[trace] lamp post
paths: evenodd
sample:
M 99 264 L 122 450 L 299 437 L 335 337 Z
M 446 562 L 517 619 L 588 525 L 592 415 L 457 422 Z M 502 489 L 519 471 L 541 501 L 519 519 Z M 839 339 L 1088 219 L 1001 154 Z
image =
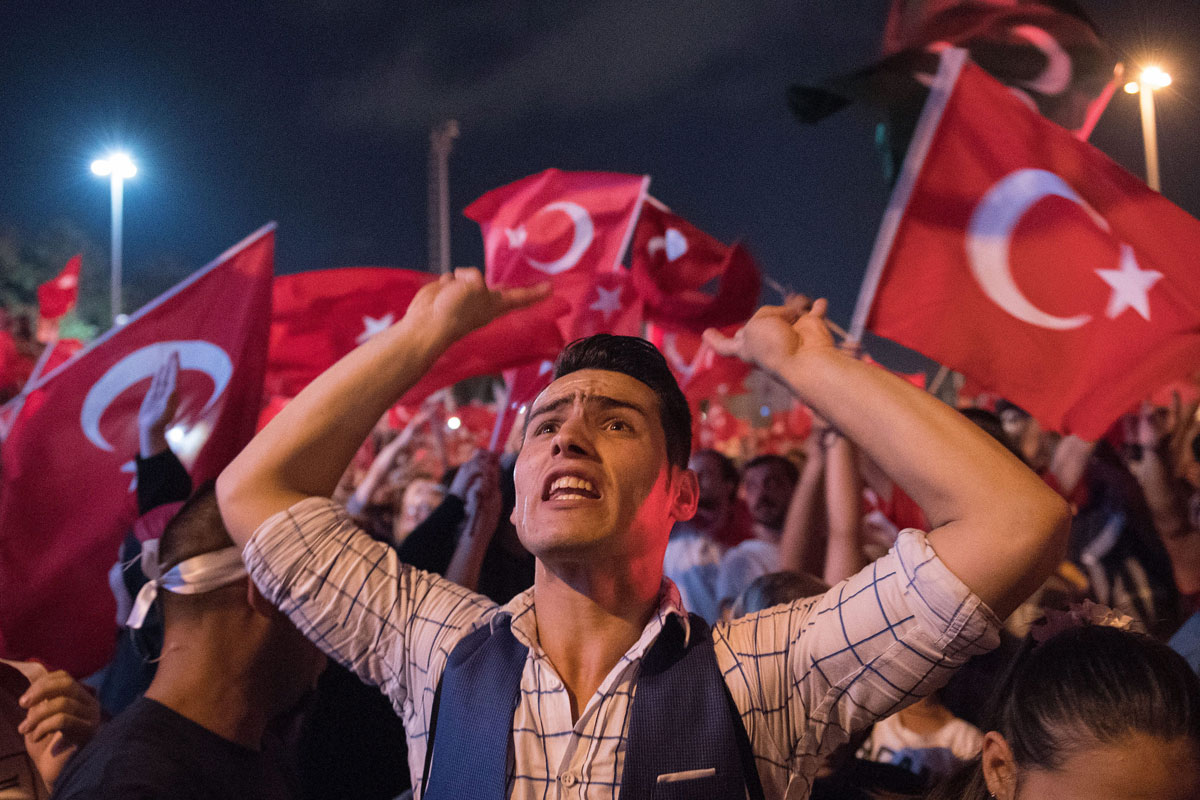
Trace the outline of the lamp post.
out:
M 1147 184 L 1156 191 L 1161 191 L 1157 141 L 1155 108 L 1153 95 L 1155 91 L 1169 86 L 1172 81 L 1171 76 L 1158 66 L 1150 66 L 1143 69 L 1138 81 L 1129 81 L 1124 88 L 1127 93 L 1140 95 L 1140 107 L 1146 166 L 1146 174 Z
M 112 218 L 111 233 L 111 312 L 114 325 L 118 324 L 118 319 L 121 314 L 122 284 L 122 240 L 123 182 L 137 174 L 137 168 L 128 154 L 121 152 L 109 154 L 108 158 L 95 160 L 91 166 L 92 172 L 99 176 L 110 177 Z

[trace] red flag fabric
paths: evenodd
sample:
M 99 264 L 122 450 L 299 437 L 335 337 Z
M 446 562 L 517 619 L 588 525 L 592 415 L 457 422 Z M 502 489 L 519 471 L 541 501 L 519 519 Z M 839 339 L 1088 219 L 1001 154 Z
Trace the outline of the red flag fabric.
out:
M 660 325 L 650 324 L 647 328 L 647 337 L 663 354 L 686 396 L 693 405 L 714 395 L 738 394 L 744 392 L 743 382 L 750 372 L 750 367 L 738 359 L 718 356 L 703 340 L 701 336 L 687 330 L 670 329 Z M 733 336 L 739 326 L 731 325 L 721 330 L 726 336 Z
M 589 306 L 603 299 L 596 294 L 595 275 L 621 270 L 620 259 L 628 244 L 649 183 L 649 177 L 603 172 L 567 172 L 549 169 L 486 193 L 465 209 L 464 215 L 480 224 L 484 245 L 487 280 L 491 286 L 523 286 L 551 280 L 555 294 L 570 303 L 571 313 L 559 322 L 564 337 L 572 338 L 578 326 L 588 326 L 579 319 L 589 317 Z
M 522 411 L 552 380 L 554 362 L 550 358 L 542 360 L 504 371 L 503 376 L 506 386 L 505 406 L 500 407 L 495 427 L 492 433 L 490 449 L 494 451 L 502 450 L 509 437 L 515 423 Z
M 757 307 L 761 284 L 761 275 L 749 253 L 739 244 L 728 247 L 655 201 L 648 200 L 644 205 L 635 230 L 631 257 L 633 282 L 645 302 L 647 319 L 651 322 L 701 333 L 708 327 L 722 327 L 747 321 Z M 712 291 L 704 291 L 713 281 L 718 285 Z
M 1035 0 L 892 0 L 882 46 L 884 56 L 904 50 L 953 46 L 967 49 L 976 63 L 994 77 L 1035 104 L 1044 116 L 1075 132 L 1078 138 L 1087 139 L 1111 98 L 1123 69 L 1111 47 L 1103 41 L 1081 10 L 1068 9 L 1059 3 Z
M 271 395 L 294 397 L 305 385 L 355 347 L 400 319 L 417 290 L 439 276 L 428 273 L 392 268 L 364 267 L 312 271 L 275 278 L 273 291 L 274 309 L 271 324 L 267 387 Z M 556 357 L 564 342 L 555 321 L 567 311 L 566 302 L 554 296 L 534 306 L 513 312 L 457 341 L 399 402 L 413 406 L 433 392 L 465 378 L 492 373 L 535 359 Z
M 643 301 L 634 287 L 629 273 L 622 268 L 615 271 L 597 272 L 591 277 L 590 286 L 570 318 L 570 331 L 566 338 L 570 340 L 599 333 L 607 333 L 630 336 L 640 336 L 643 313 Z
M 0 586 L 6 587 L 0 609 L 0 657 L 19 659 L 36 657 L 79 678 L 105 665 L 115 637 L 115 607 L 106 576 L 116 557 L 119 543 L 137 515 L 133 482 L 138 441 L 137 414 L 153 375 L 172 352 L 181 360 L 176 387 L 182 397 L 174 425 L 198 451 L 179 453 L 196 483 L 215 477 L 252 436 L 259 409 L 266 351 L 275 227 L 270 224 L 134 314 L 125 325 L 109 331 L 68 362 L 39 379 L 17 403 L 24 401 L 0 454 Z
M 1029 411 L 1044 427 L 1094 440 L 1119 416 L 1164 382 L 1189 374 L 1200 361 L 1200 275 L 1193 256 L 1200 245 L 1200 224 L 1098 151 L 1030 111 L 1005 88 L 954 50 L 946 53 L 877 244 L 854 321 L 971 377 Z M 869 301 L 873 285 L 879 286 L 873 307 Z
M 55 320 L 65 315 L 75 306 L 78 296 L 78 286 L 82 255 L 75 255 L 67 263 L 59 274 L 54 278 L 39 285 L 37 292 L 40 317 L 44 320 Z

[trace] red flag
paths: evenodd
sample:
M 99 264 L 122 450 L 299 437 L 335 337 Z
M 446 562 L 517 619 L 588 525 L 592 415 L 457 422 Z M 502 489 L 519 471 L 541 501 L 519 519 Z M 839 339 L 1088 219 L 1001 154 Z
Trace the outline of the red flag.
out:
M 101 668 L 111 653 L 115 632 L 115 606 L 106 578 L 121 540 L 137 515 L 133 490 L 134 456 L 138 452 L 137 414 L 152 377 L 171 352 L 178 353 L 181 368 L 176 384 L 182 400 L 173 426 L 199 450 L 180 454 L 196 482 L 214 478 L 253 435 L 260 403 L 266 349 L 274 239 L 272 223 L 134 314 L 124 326 L 112 329 L 66 363 L 38 380 L 15 404 L 23 402 L 0 456 L 0 586 L 6 587 L 0 609 L 0 657 L 21 659 L 35 657 L 79 677 Z
M 743 382 L 750 372 L 750 367 L 738 359 L 719 356 L 703 341 L 702 337 L 690 331 L 670 329 L 650 323 L 647 327 L 647 337 L 663 354 L 686 396 L 693 405 L 714 395 L 738 394 L 744 392 Z M 734 336 L 739 325 L 731 325 L 720 331 L 728 336 Z
M 634 285 L 645 300 L 647 318 L 652 322 L 701 333 L 708 327 L 719 327 L 745 322 L 757 307 L 762 277 L 753 260 L 740 244 L 728 247 L 655 201 L 648 200 L 644 206 L 635 230 L 631 259 Z M 714 290 L 704 291 L 714 281 L 717 285 Z
M 879 236 L 855 317 L 853 337 L 864 325 L 979 381 L 1029 411 L 1044 427 L 1093 439 L 1155 387 L 1191 372 L 1200 361 L 1200 278 L 1192 255 L 1200 246 L 1200 224 L 1090 146 L 1030 111 L 1003 86 L 969 63 L 958 50 L 947 52 Z
M 620 259 L 627 246 L 649 182 L 649 177 L 601 172 L 566 172 L 550 169 L 486 193 L 465 209 L 464 214 L 480 224 L 484 242 L 487 281 L 492 286 L 523 286 L 551 280 L 555 294 L 570 303 L 572 313 L 559 323 L 565 338 L 573 336 L 577 322 L 598 299 L 593 281 L 596 274 L 621 270 Z
M 65 315 L 75 306 L 78 296 L 78 286 L 81 263 L 81 255 L 75 255 L 67 263 L 58 276 L 39 285 L 37 292 L 40 318 L 44 320 L 55 320 Z
M 628 272 L 622 268 L 615 271 L 599 272 L 592 275 L 590 287 L 570 319 L 570 331 L 566 339 L 571 340 L 599 333 L 607 333 L 637 337 L 641 332 L 643 302 L 635 288 Z
M 417 290 L 438 276 L 404 269 L 361 267 L 313 271 L 275 278 L 273 293 L 275 307 L 271 327 L 267 388 L 272 395 L 295 396 L 305 385 L 355 347 L 400 319 Z M 413 389 L 401 399 L 402 404 L 415 404 L 436 390 L 472 376 L 495 373 L 533 359 L 555 357 L 564 344 L 555 321 L 566 311 L 566 302 L 553 297 L 534 306 L 515 311 L 466 336 L 447 351 Z
M 893 0 L 885 29 L 882 49 L 885 56 L 909 49 L 932 49 L 949 46 L 966 48 L 974 61 L 999 81 L 1030 100 L 1048 118 L 1075 132 L 1078 137 L 1086 141 L 1112 96 L 1123 70 L 1112 48 L 1100 38 L 1094 26 L 1081 9 L 1067 9 L 1060 3 L 1038 0 Z
M 504 371 L 503 375 L 507 389 L 504 404 L 499 410 L 489 449 L 496 451 L 503 448 L 508 439 L 513 426 L 525 407 L 547 386 L 552 382 L 554 361 L 549 359 L 542 360 Z

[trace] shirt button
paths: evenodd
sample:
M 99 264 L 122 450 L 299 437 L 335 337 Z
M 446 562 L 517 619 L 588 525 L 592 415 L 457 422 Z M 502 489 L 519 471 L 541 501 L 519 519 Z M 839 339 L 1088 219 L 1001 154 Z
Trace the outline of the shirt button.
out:
M 576 777 L 569 773 L 561 776 L 560 779 L 564 786 L 569 788 L 575 785 L 577 781 Z

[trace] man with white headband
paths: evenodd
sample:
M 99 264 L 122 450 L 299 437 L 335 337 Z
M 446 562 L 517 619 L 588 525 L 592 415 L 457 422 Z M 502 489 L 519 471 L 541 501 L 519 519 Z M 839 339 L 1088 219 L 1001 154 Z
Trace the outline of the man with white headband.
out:
M 533 401 L 515 468 L 516 503 L 512 518 L 524 546 L 537 558 L 534 587 L 503 606 L 400 562 L 392 549 L 358 529 L 328 496 L 374 421 L 460 338 L 513 308 L 541 300 L 549 286 L 491 290 L 477 270 L 457 270 L 418 291 L 402 320 L 356 349 L 307 387 L 231 463 L 217 480 L 222 513 L 258 587 L 329 653 L 385 692 L 405 721 L 416 795 L 424 800 L 455 798 L 705 798 L 806 798 L 821 760 L 852 733 L 943 684 L 955 667 L 998 642 L 999 622 L 1041 583 L 1065 551 L 1067 508 L 1030 470 L 951 408 L 883 370 L 862 363 L 835 347 L 822 316 L 824 308 L 763 308 L 733 340 L 710 335 L 711 346 L 773 373 L 863 450 L 927 511 L 932 531 L 905 530 L 892 553 L 826 593 L 711 628 L 682 607 L 676 587 L 661 576 L 669 529 L 696 511 L 698 483 L 687 463 L 691 437 L 689 408 L 662 355 L 642 338 L 597 335 L 570 344 L 556 362 L 553 382 Z
M 142 588 L 130 616 L 129 627 L 139 627 L 153 602 L 161 603 L 164 621 L 164 644 L 156 675 L 145 694 L 112 720 L 72 761 L 57 784 L 55 797 L 67 800 L 139 798 L 211 798 L 282 800 L 297 794 L 266 732 L 269 721 L 292 709 L 315 684 L 326 660 L 280 611 L 264 600 L 246 574 L 239 551 L 224 528 L 211 484 L 200 489 L 168 524 L 161 539 L 159 556 L 163 574 Z

